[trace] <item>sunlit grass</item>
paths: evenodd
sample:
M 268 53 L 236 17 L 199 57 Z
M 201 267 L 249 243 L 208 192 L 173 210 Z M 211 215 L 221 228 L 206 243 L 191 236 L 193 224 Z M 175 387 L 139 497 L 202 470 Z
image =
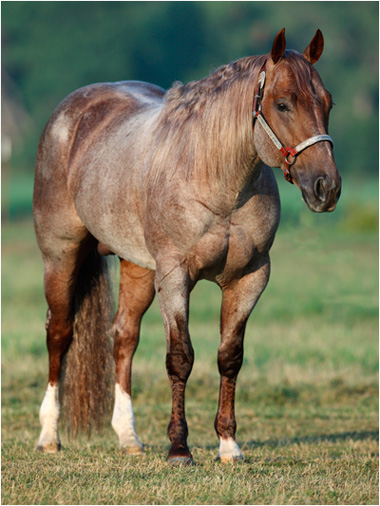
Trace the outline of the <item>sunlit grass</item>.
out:
M 170 469 L 165 462 L 168 446 L 166 431 L 171 408 L 170 390 L 165 368 L 166 343 L 156 300 L 144 319 L 140 344 L 134 360 L 133 391 L 137 433 L 146 446 L 146 454 L 139 459 L 120 456 L 117 450 L 117 438 L 109 426 L 90 440 L 84 437 L 72 442 L 62 433 L 63 451 L 57 456 L 40 455 L 33 450 L 39 431 L 38 410 L 47 381 L 47 356 L 44 331 L 46 308 L 42 285 L 43 270 L 30 219 L 3 226 L 2 343 L 2 501 L 8 504 L 345 504 L 372 504 L 378 502 L 378 244 L 376 234 L 320 225 L 310 222 L 293 227 L 284 224 L 273 246 L 271 279 L 247 326 L 244 362 L 238 381 L 236 405 L 238 428 L 237 436 L 246 460 L 235 466 L 216 464 L 217 440 L 213 426 L 217 405 L 219 378 L 216 360 L 219 336 L 220 289 L 207 282 L 201 282 L 192 293 L 190 327 L 195 354 L 194 368 L 188 384 L 186 409 L 190 434 L 189 440 L 196 464 L 192 469 Z

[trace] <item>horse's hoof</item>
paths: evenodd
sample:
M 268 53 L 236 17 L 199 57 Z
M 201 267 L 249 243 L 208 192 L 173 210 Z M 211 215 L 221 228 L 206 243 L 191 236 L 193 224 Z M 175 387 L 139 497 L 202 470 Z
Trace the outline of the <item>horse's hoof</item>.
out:
M 178 467 L 193 466 L 194 464 L 192 456 L 188 457 L 184 457 L 169 457 L 167 458 L 167 462 L 174 467 Z
M 36 450 L 41 452 L 44 453 L 50 454 L 54 454 L 58 453 L 61 449 L 61 444 L 59 443 L 50 443 L 46 444 L 38 444 L 36 448 Z
M 238 462 L 242 462 L 244 459 L 244 457 L 242 456 L 221 456 L 216 458 L 216 460 L 221 462 L 223 464 L 234 463 Z
M 120 448 L 120 452 L 124 455 L 140 455 L 144 454 L 144 450 L 142 446 L 131 446 L 129 447 L 122 447 Z

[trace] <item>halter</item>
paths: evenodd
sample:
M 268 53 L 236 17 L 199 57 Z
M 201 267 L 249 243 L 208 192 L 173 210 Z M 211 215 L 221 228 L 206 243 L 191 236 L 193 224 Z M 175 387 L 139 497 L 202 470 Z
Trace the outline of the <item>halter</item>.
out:
M 290 172 L 290 167 L 294 164 L 299 153 L 300 153 L 309 147 L 317 143 L 324 141 L 329 141 L 333 147 L 333 141 L 329 135 L 323 134 L 314 136 L 302 142 L 295 147 L 284 146 L 267 123 L 262 113 L 262 102 L 266 75 L 264 64 L 264 67 L 260 74 L 254 99 L 253 110 L 253 127 L 257 119 L 276 147 L 285 157 L 286 168 L 284 170 L 284 178 L 293 185 L 293 179 Z M 288 160 L 290 155 L 293 160 Z

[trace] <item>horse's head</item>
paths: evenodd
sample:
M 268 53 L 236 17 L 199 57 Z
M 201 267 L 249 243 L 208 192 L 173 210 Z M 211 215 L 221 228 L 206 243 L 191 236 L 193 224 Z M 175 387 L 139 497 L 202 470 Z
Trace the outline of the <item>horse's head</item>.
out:
M 333 211 L 340 196 L 341 180 L 334 161 L 331 138 L 327 135 L 329 114 L 333 103 L 331 95 L 324 87 L 321 79 L 313 66 L 318 60 L 323 50 L 323 35 L 318 29 L 313 39 L 302 55 L 295 51 L 286 50 L 285 30 L 283 29 L 275 38 L 272 49 L 260 78 L 256 94 L 254 109 L 254 117 L 255 123 L 254 136 L 257 152 L 263 162 L 272 167 L 281 167 L 285 174 L 286 179 L 298 186 L 307 205 L 313 212 Z

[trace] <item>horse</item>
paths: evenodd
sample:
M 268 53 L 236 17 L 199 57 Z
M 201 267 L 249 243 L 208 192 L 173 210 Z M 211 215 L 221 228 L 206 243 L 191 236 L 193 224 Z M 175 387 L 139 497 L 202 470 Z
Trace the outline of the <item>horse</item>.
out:
M 218 460 L 231 463 L 244 458 L 237 442 L 234 404 L 236 381 L 243 359 L 243 341 L 247 320 L 268 282 L 270 271 L 270 252 L 280 220 L 280 200 L 272 167 L 282 169 L 287 180 L 299 188 L 307 207 L 316 213 L 334 211 L 340 195 L 341 181 L 333 156 L 333 142 L 328 133 L 328 121 L 333 102 L 314 66 L 322 54 L 325 39 L 319 29 L 303 53 L 286 49 L 285 28 L 275 36 L 270 54 L 244 57 L 217 69 L 206 78 L 184 84 L 176 81 L 168 91 L 152 84 L 136 81 L 94 84 L 78 89 L 63 100 L 53 113 L 42 134 L 37 150 L 33 201 L 35 230 L 44 265 L 44 289 L 48 307 L 46 327 L 49 368 L 48 386 L 39 413 L 42 429 L 36 449 L 52 454 L 62 449 L 58 429 L 63 386 L 72 434 L 95 427 L 110 405 L 112 368 L 116 368 L 112 426 L 119 439 L 120 450 L 126 454 L 141 454 L 144 448 L 136 433 L 131 397 L 131 366 L 139 340 L 141 319 L 157 294 L 167 342 L 166 367 L 172 394 L 172 409 L 167 432 L 171 444 L 166 461 L 175 465 L 191 465 L 194 461 L 187 443 L 188 429 L 185 414 L 185 387 L 193 366 L 194 353 L 188 329 L 189 296 L 197 281 L 204 279 L 217 283 L 222 292 L 220 327 L 221 338 L 217 356 L 220 379 L 219 402 L 214 426 L 219 440 Z M 112 324 L 112 304 L 108 254 L 120 258 L 120 283 L 118 308 Z M 110 331 L 113 338 L 113 364 Z

